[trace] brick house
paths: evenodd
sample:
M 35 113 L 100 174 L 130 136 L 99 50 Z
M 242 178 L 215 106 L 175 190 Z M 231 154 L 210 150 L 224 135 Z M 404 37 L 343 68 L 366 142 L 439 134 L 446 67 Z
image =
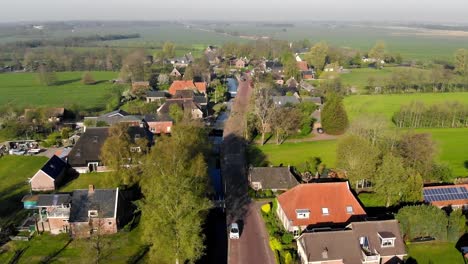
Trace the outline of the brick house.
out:
M 169 89 L 169 93 L 174 96 L 178 90 L 195 90 L 201 93 L 202 93 L 206 94 L 207 86 L 205 82 L 197 82 L 181 80 L 175 80 L 171 85 Z
M 307 228 L 324 227 L 332 227 L 343 226 L 352 221 L 359 220 L 366 216 L 366 213 L 351 191 L 347 182 L 331 182 L 327 183 L 318 183 L 300 184 L 277 197 L 278 205 L 276 212 L 285 229 L 293 234 L 297 237 L 301 232 Z
M 65 177 L 67 168 L 67 163 L 55 155 L 53 155 L 47 162 L 29 181 L 32 191 L 52 191 L 56 189 L 63 181 Z
M 172 130 L 173 122 L 171 118 L 165 115 L 145 115 L 143 120 L 147 123 L 149 131 L 153 133 L 154 134 L 170 134 Z
M 119 204 L 119 189 L 95 189 L 93 185 L 90 185 L 88 189 L 80 190 L 73 190 L 72 197 L 71 208 L 69 221 L 70 225 L 70 232 L 73 237 L 89 237 L 92 233 L 107 234 L 113 234 L 117 232 L 119 225 L 119 215 L 120 211 Z
M 38 210 L 37 230 L 40 231 L 50 232 L 52 234 L 68 233 L 70 229 L 69 221 L 71 202 L 71 198 L 70 194 L 41 194 L 37 196 L 37 202 L 36 207 Z

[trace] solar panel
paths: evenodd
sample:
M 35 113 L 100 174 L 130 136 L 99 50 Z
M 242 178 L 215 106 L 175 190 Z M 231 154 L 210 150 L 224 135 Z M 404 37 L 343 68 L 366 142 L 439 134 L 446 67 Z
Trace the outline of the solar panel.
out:
M 468 199 L 468 190 L 464 187 L 449 187 L 445 188 L 435 188 L 425 189 L 423 190 L 424 198 L 427 202 L 455 200 Z

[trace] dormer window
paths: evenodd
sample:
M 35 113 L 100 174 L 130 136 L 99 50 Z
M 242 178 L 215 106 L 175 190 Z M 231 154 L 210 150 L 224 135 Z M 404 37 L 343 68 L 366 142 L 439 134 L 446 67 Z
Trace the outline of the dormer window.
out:
M 297 219 L 308 219 L 310 214 L 310 210 L 308 209 L 296 209 L 296 215 Z
M 352 206 L 346 206 L 346 210 L 347 214 L 353 214 L 354 213 L 353 208 Z
M 96 210 L 89 210 L 88 212 L 88 216 L 89 218 L 93 218 L 98 217 L 98 211 Z
M 134 153 L 137 152 L 141 152 L 141 148 L 139 147 L 130 147 L 130 151 Z
M 381 243 L 381 247 L 394 247 L 396 238 L 394 234 L 390 232 L 378 232 L 378 235 Z
M 327 208 L 322 208 L 322 214 L 325 215 L 329 215 L 329 209 Z

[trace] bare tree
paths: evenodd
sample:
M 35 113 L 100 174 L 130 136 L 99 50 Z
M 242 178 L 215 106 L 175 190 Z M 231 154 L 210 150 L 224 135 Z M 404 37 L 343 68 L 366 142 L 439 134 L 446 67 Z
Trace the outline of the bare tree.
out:
M 262 146 L 265 142 L 265 136 L 266 132 L 268 132 L 273 111 L 274 106 L 273 101 L 271 96 L 271 92 L 269 88 L 260 88 L 256 90 L 254 101 L 255 99 L 254 106 L 254 112 L 257 118 L 257 127 L 262 135 L 261 142 Z

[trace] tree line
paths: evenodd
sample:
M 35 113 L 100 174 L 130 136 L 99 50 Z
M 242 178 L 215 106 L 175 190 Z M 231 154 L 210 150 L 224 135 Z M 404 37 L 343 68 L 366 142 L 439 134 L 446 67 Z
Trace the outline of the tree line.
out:
M 394 113 L 392 119 L 396 126 L 400 128 L 419 128 L 423 127 L 434 128 L 451 128 L 468 127 L 468 105 L 455 101 L 451 102 L 447 102 L 436 104 L 427 105 L 421 102 L 413 102 L 407 105 L 403 105 L 398 112 Z

